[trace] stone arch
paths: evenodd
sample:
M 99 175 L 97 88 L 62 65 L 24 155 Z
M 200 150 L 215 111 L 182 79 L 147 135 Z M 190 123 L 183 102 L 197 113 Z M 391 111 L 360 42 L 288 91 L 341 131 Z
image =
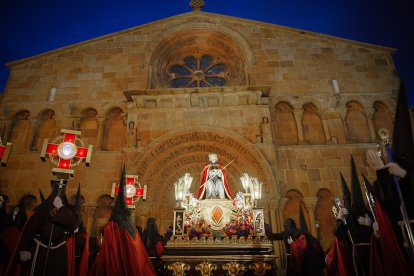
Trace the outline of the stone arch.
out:
M 25 151 L 28 149 L 32 128 L 31 122 L 29 119 L 30 115 L 29 111 L 25 109 L 18 112 L 14 115 L 12 119 L 11 124 L 8 140 L 10 142 L 13 144 L 13 151 L 20 152 Z
M 107 112 L 105 120 L 103 136 L 102 145 L 102 149 L 108 151 L 112 151 L 121 150 L 125 146 L 126 140 L 126 128 L 124 118 L 124 114 L 123 110 L 119 107 L 113 107 Z
M 350 142 L 365 143 L 370 142 L 370 136 L 367 118 L 363 112 L 364 111 L 363 107 L 361 103 L 357 101 L 349 101 L 346 105 L 347 112 L 345 119 L 346 125 L 348 132 L 349 138 L 348 136 Z
M 340 112 L 333 111 L 329 111 L 324 113 L 323 118 L 326 121 L 329 132 L 329 133 L 334 144 L 345 144 L 347 141 L 346 132 L 345 134 L 344 122 Z
M 49 139 L 49 141 L 57 136 L 58 132 L 57 122 L 54 118 L 55 114 L 55 111 L 51 109 L 45 109 L 39 113 L 36 124 L 35 131 L 35 136 L 32 145 L 32 150 L 41 150 L 42 148 L 44 139 Z
M 112 214 L 112 209 L 113 211 L 112 205 L 114 201 L 114 199 L 108 194 L 102 194 L 97 200 L 97 206 L 94 213 L 93 222 L 92 233 L 90 233 L 91 236 L 100 237 L 103 233 L 102 231 L 104 226 L 108 221 Z
M 291 145 L 298 144 L 298 132 L 296 122 L 293 111 L 294 111 L 293 107 L 288 102 L 282 101 L 275 105 L 274 109 L 272 113 L 272 118 L 271 122 L 272 129 L 273 139 L 276 145 Z
M 388 133 L 389 133 L 389 137 L 392 137 L 393 133 L 393 119 L 391 113 L 391 112 L 387 106 L 383 101 L 375 101 L 373 104 L 374 111 L 373 118 L 373 122 L 375 130 L 375 133 L 378 134 L 378 131 L 383 128 L 387 129 Z
M 143 212 L 147 216 L 153 216 L 160 220 L 160 230 L 169 227 L 165 223 L 171 220 L 172 216 L 171 211 L 174 206 L 174 182 L 188 171 L 194 178 L 190 189 L 196 197 L 200 185 L 202 168 L 208 163 L 207 157 L 209 153 L 214 152 L 218 154 L 219 162 L 224 165 L 235 159 L 227 169 L 227 176 L 231 191 L 233 195 L 243 190 L 239 177 L 246 172 L 263 182 L 263 194 L 262 198 L 264 201 L 279 198 L 274 178 L 269 165 L 263 155 L 248 141 L 244 137 L 224 129 L 204 126 L 200 128 L 185 128 L 169 132 L 151 143 L 143 153 L 136 160 L 128 170 L 129 174 L 137 174 L 140 182 L 148 187 L 147 199 L 138 211 L 137 216 L 143 216 L 138 212 Z
M 303 103 L 302 110 L 303 108 L 302 127 L 303 131 L 304 141 L 310 144 L 325 144 L 326 142 L 325 136 L 321 119 L 317 108 L 315 104 L 311 102 Z
M 178 75 L 168 71 L 171 66 L 183 64 L 186 57 L 193 56 L 196 61 L 200 62 L 205 54 L 209 55 L 212 59 L 212 64 L 222 64 L 225 68 L 220 76 L 225 76 L 225 85 L 229 85 L 234 86 L 247 84 L 246 75 L 246 66 L 252 63 L 253 55 L 249 45 L 243 37 L 235 31 L 209 23 L 204 22 L 202 23 L 194 23 L 189 26 L 184 24 L 182 26 L 166 32 L 148 47 L 153 50 L 150 56 L 146 57 L 147 64 L 151 64 L 151 79 L 150 88 L 172 87 L 171 82 L 175 80 Z M 200 70 L 197 66 L 197 70 L 193 70 L 189 75 L 196 79 L 208 74 L 206 71 Z M 209 25 L 207 29 L 205 25 Z
M 325 188 L 320 188 L 316 193 L 317 200 L 315 210 L 315 218 L 317 225 L 317 234 L 321 244 L 324 249 L 327 249 L 335 241 L 335 237 L 333 234 L 332 229 L 334 228 L 336 220 L 333 214 L 332 210 L 334 195 L 329 189 Z
M 78 128 L 81 132 L 82 136 L 82 139 L 86 145 L 97 145 L 99 132 L 98 114 L 97 110 L 91 107 L 84 109 L 81 113 L 81 117 L 79 123 Z
M 287 200 L 284 207 L 283 212 L 283 221 L 284 221 L 288 218 L 293 218 L 298 228 L 300 227 L 299 213 L 300 207 L 302 208 L 307 225 L 308 229 L 310 229 L 309 213 L 303 202 L 303 195 L 299 190 L 295 189 L 291 189 L 286 192 L 285 197 Z

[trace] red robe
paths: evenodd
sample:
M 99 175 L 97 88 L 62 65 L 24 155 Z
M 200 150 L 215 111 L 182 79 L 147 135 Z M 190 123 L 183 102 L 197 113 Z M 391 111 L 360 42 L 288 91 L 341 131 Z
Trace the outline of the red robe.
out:
M 132 238 L 128 231 L 123 228 L 121 228 L 117 222 L 111 221 L 104 227 L 103 234 L 104 240 L 101 249 L 98 254 L 95 262 L 90 271 L 89 275 L 104 276 L 122 275 L 141 276 L 149 276 L 156 275 L 155 269 L 153 267 L 151 261 L 138 233 L 135 234 L 135 238 Z
M 203 186 L 200 186 L 197 198 L 200 199 L 202 199 L 204 195 L 205 191 L 207 178 L 210 168 L 211 164 L 208 164 L 203 168 L 201 180 L 201 185 Z M 217 165 L 221 170 L 223 177 L 223 183 L 226 196 L 230 199 L 233 199 L 231 194 L 228 182 L 226 176 L 226 174 L 224 166 L 217 164 Z

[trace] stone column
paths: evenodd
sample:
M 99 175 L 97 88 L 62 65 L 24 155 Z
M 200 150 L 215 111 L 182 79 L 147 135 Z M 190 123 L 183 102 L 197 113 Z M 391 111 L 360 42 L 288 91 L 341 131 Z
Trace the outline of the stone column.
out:
M 377 135 L 375 131 L 375 127 L 374 126 L 373 121 L 372 121 L 375 110 L 374 108 L 365 108 L 365 113 L 367 120 L 370 136 L 371 143 L 372 142 L 376 142 L 377 140 Z
M 100 115 L 96 117 L 97 121 L 98 129 L 97 140 L 96 145 L 96 149 L 101 151 L 102 149 L 102 145 L 104 129 L 104 120 L 105 120 L 104 116 Z
M 275 213 L 276 217 L 274 223 L 272 220 L 272 226 L 273 232 L 278 232 L 283 231 L 283 211 L 285 207 L 286 201 L 287 203 L 287 198 L 283 197 L 285 198 L 280 198 L 278 202 L 277 201 L 278 207 Z M 279 267 L 285 269 L 287 265 L 286 260 L 286 253 L 283 245 L 283 241 L 275 241 L 274 243 L 275 253 L 276 257 L 277 255 L 278 265 Z M 278 226 L 280 227 L 275 227 Z
M 324 114 L 321 113 L 320 116 L 321 114 L 321 119 L 324 133 L 326 142 L 326 144 L 331 144 L 333 142 L 332 140 L 328 126 L 327 120 L 325 118 Z
M 317 231 L 316 226 L 315 217 L 314 213 L 317 201 L 317 198 L 315 197 L 306 197 L 302 199 L 307 209 L 309 214 L 310 224 L 311 224 L 310 227 L 311 234 L 315 237 L 317 236 Z
M 302 124 L 302 110 L 298 111 L 299 110 L 294 110 L 294 116 L 296 123 L 298 134 L 299 145 L 300 144 L 304 144 L 304 140 Z
M 87 215 L 87 221 L 84 223 L 86 223 L 85 227 L 86 226 L 87 233 L 89 233 L 91 237 L 92 234 L 93 236 L 94 227 L 93 222 L 94 224 L 94 218 L 96 207 L 96 205 L 87 205 L 89 206 L 85 206 L 86 211 Z

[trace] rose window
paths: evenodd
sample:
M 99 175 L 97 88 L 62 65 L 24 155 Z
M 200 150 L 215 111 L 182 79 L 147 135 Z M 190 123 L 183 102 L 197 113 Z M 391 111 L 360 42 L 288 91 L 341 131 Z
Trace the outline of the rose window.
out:
M 221 62 L 219 57 L 215 59 L 211 56 L 206 54 L 198 59 L 193 56 L 186 56 L 182 61 L 177 64 L 173 65 L 168 68 L 168 73 L 171 79 L 171 86 L 175 88 L 192 87 L 201 87 L 224 86 L 229 79 L 229 70 L 225 64 Z

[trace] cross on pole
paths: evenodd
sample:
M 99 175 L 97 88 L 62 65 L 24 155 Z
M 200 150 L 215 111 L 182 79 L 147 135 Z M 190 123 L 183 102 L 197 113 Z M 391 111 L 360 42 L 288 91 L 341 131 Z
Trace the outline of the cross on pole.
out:
M 48 138 L 44 139 L 43 145 L 40 156 L 41 160 L 45 162 L 46 160 L 46 156 L 50 157 L 51 162 L 58 166 L 52 169 L 54 175 L 58 174 L 59 175 L 64 176 L 64 178 L 73 177 L 74 172 L 71 168 L 78 165 L 83 161 L 89 167 L 92 151 L 93 146 L 84 147 L 83 141 L 80 139 L 81 133 L 80 131 L 61 129 L 62 136 L 55 138 L 52 143 L 49 143 Z
M 146 200 L 147 190 L 147 186 L 145 185 L 144 184 L 142 188 L 141 185 L 138 181 L 138 176 L 136 175 L 126 175 L 125 184 L 125 198 L 128 208 L 135 208 L 135 203 L 141 198 L 143 198 L 143 200 Z M 111 196 L 112 197 L 118 195 L 119 191 L 119 185 L 113 183 L 112 187 Z
M 8 142 L 7 141 L 6 145 L 3 145 L 1 137 L 0 138 L 0 156 L 1 164 L 4 168 L 5 167 L 10 153 L 11 151 L 12 143 Z

